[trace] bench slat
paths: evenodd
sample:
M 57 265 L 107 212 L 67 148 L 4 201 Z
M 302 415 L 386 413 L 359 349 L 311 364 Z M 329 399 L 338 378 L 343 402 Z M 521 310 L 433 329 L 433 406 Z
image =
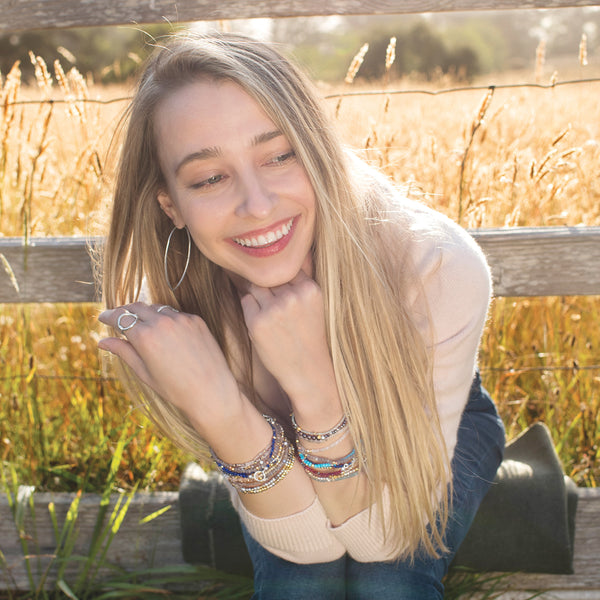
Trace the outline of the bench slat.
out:
M 110 548 L 107 560 L 129 571 L 157 566 L 184 564 L 181 548 L 181 533 L 179 496 L 177 492 L 136 493 L 121 527 Z M 538 598 L 573 600 L 598 600 L 600 596 L 600 572 L 597 567 L 600 550 L 600 489 L 580 488 L 576 522 L 574 569 L 573 575 L 511 574 L 502 579 L 495 590 L 495 594 L 502 590 L 516 590 L 492 597 L 508 599 L 531 598 L 531 593 L 527 594 L 518 590 L 548 590 Z M 50 502 L 54 502 L 59 525 L 63 520 L 74 495 L 65 493 L 61 494 L 41 493 L 34 495 L 36 521 L 35 530 L 40 553 L 45 554 L 46 561 L 55 549 L 55 539 L 47 508 Z M 8 517 L 10 510 L 5 496 L 0 496 L 0 514 L 5 516 L 0 521 L 0 537 L 2 548 L 14 585 L 26 590 L 29 586 L 19 536 L 12 519 Z M 100 497 L 96 495 L 84 495 L 79 508 L 78 525 L 80 532 L 75 551 L 84 553 L 94 528 Z M 168 510 L 147 524 L 139 522 L 146 516 L 168 506 Z M 34 528 L 28 515 L 25 526 L 26 532 L 31 532 Z M 0 590 L 6 589 L 6 581 L 0 578 Z M 198 539 L 199 544 L 208 543 L 208 539 Z M 114 495 L 111 500 L 112 507 L 117 499 Z
M 493 273 L 495 296 L 600 295 L 600 227 L 549 227 L 544 228 L 484 229 L 470 231 L 487 255 Z M 92 265 L 88 251 L 88 244 L 99 244 L 98 238 L 90 241 L 83 238 L 33 238 L 28 246 L 23 246 L 22 238 L 0 238 L 0 264 L 8 263 L 19 288 L 18 292 L 6 268 L 0 268 L 0 303 L 51 302 L 93 302 L 99 299 L 93 282 Z

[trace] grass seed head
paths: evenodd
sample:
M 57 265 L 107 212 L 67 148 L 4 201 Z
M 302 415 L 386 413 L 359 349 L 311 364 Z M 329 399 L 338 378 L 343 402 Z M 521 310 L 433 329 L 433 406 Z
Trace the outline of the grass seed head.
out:
M 352 84 L 364 60 L 364 58 L 369 48 L 369 44 L 365 43 L 354 57 L 347 72 L 344 82 L 348 84 Z
M 392 37 L 387 47 L 386 52 L 386 56 L 385 67 L 386 73 L 391 68 L 395 60 L 396 56 L 395 52 L 397 39 L 396 37 Z
M 34 71 L 37 84 L 42 93 L 43 97 L 47 98 L 50 94 L 53 85 L 53 81 L 48 69 L 45 61 L 41 56 L 37 56 L 32 52 L 30 50 L 29 55 L 30 59 L 34 67 Z
M 579 63 L 582 67 L 588 65 L 587 52 L 587 36 L 584 32 L 582 34 L 579 47 Z
M 546 42 L 542 39 L 538 44 L 536 51 L 535 77 L 535 82 L 538 83 L 540 82 L 542 78 L 545 61 L 546 53 Z

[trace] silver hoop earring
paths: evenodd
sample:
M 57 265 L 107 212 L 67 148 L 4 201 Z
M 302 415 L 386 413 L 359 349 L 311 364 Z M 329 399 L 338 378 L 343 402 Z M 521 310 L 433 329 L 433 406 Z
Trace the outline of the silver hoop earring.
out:
M 168 272 L 168 254 L 172 237 L 177 229 L 175 226 L 170 233 L 168 239 L 165 250 L 164 257 L 164 273 L 167 284 L 171 291 L 174 292 L 181 284 L 187 272 L 190 260 L 191 252 L 191 237 L 189 231 L 187 227 L 184 228 L 186 232 L 188 241 L 187 256 L 184 271 L 176 285 L 173 287 L 170 282 Z

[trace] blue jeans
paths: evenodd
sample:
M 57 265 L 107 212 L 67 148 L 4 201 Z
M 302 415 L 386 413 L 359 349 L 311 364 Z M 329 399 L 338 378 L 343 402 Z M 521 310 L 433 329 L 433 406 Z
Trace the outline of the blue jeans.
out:
M 450 552 L 439 558 L 417 557 L 412 564 L 407 561 L 360 563 L 347 556 L 328 563 L 296 564 L 277 557 L 263 548 L 242 528 L 254 569 L 255 600 L 374 600 L 441 600 L 444 592 L 442 579 L 471 524 L 481 501 L 487 492 L 502 459 L 505 439 L 503 424 L 487 391 L 482 386 L 478 373 L 471 387 L 469 398 L 459 426 L 457 444 L 452 462 L 453 480 L 453 509 L 445 535 L 445 540 Z

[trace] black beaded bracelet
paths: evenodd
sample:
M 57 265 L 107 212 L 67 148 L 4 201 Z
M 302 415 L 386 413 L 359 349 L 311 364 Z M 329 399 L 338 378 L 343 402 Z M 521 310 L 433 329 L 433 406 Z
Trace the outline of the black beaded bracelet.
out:
M 291 420 L 294 428 L 298 436 L 299 437 L 306 440 L 318 442 L 324 441 L 330 438 L 337 433 L 342 430 L 347 426 L 347 418 L 345 414 L 340 422 L 335 425 L 334 427 L 327 431 L 323 432 L 311 432 L 303 430 L 297 423 L 293 413 L 291 415 Z

